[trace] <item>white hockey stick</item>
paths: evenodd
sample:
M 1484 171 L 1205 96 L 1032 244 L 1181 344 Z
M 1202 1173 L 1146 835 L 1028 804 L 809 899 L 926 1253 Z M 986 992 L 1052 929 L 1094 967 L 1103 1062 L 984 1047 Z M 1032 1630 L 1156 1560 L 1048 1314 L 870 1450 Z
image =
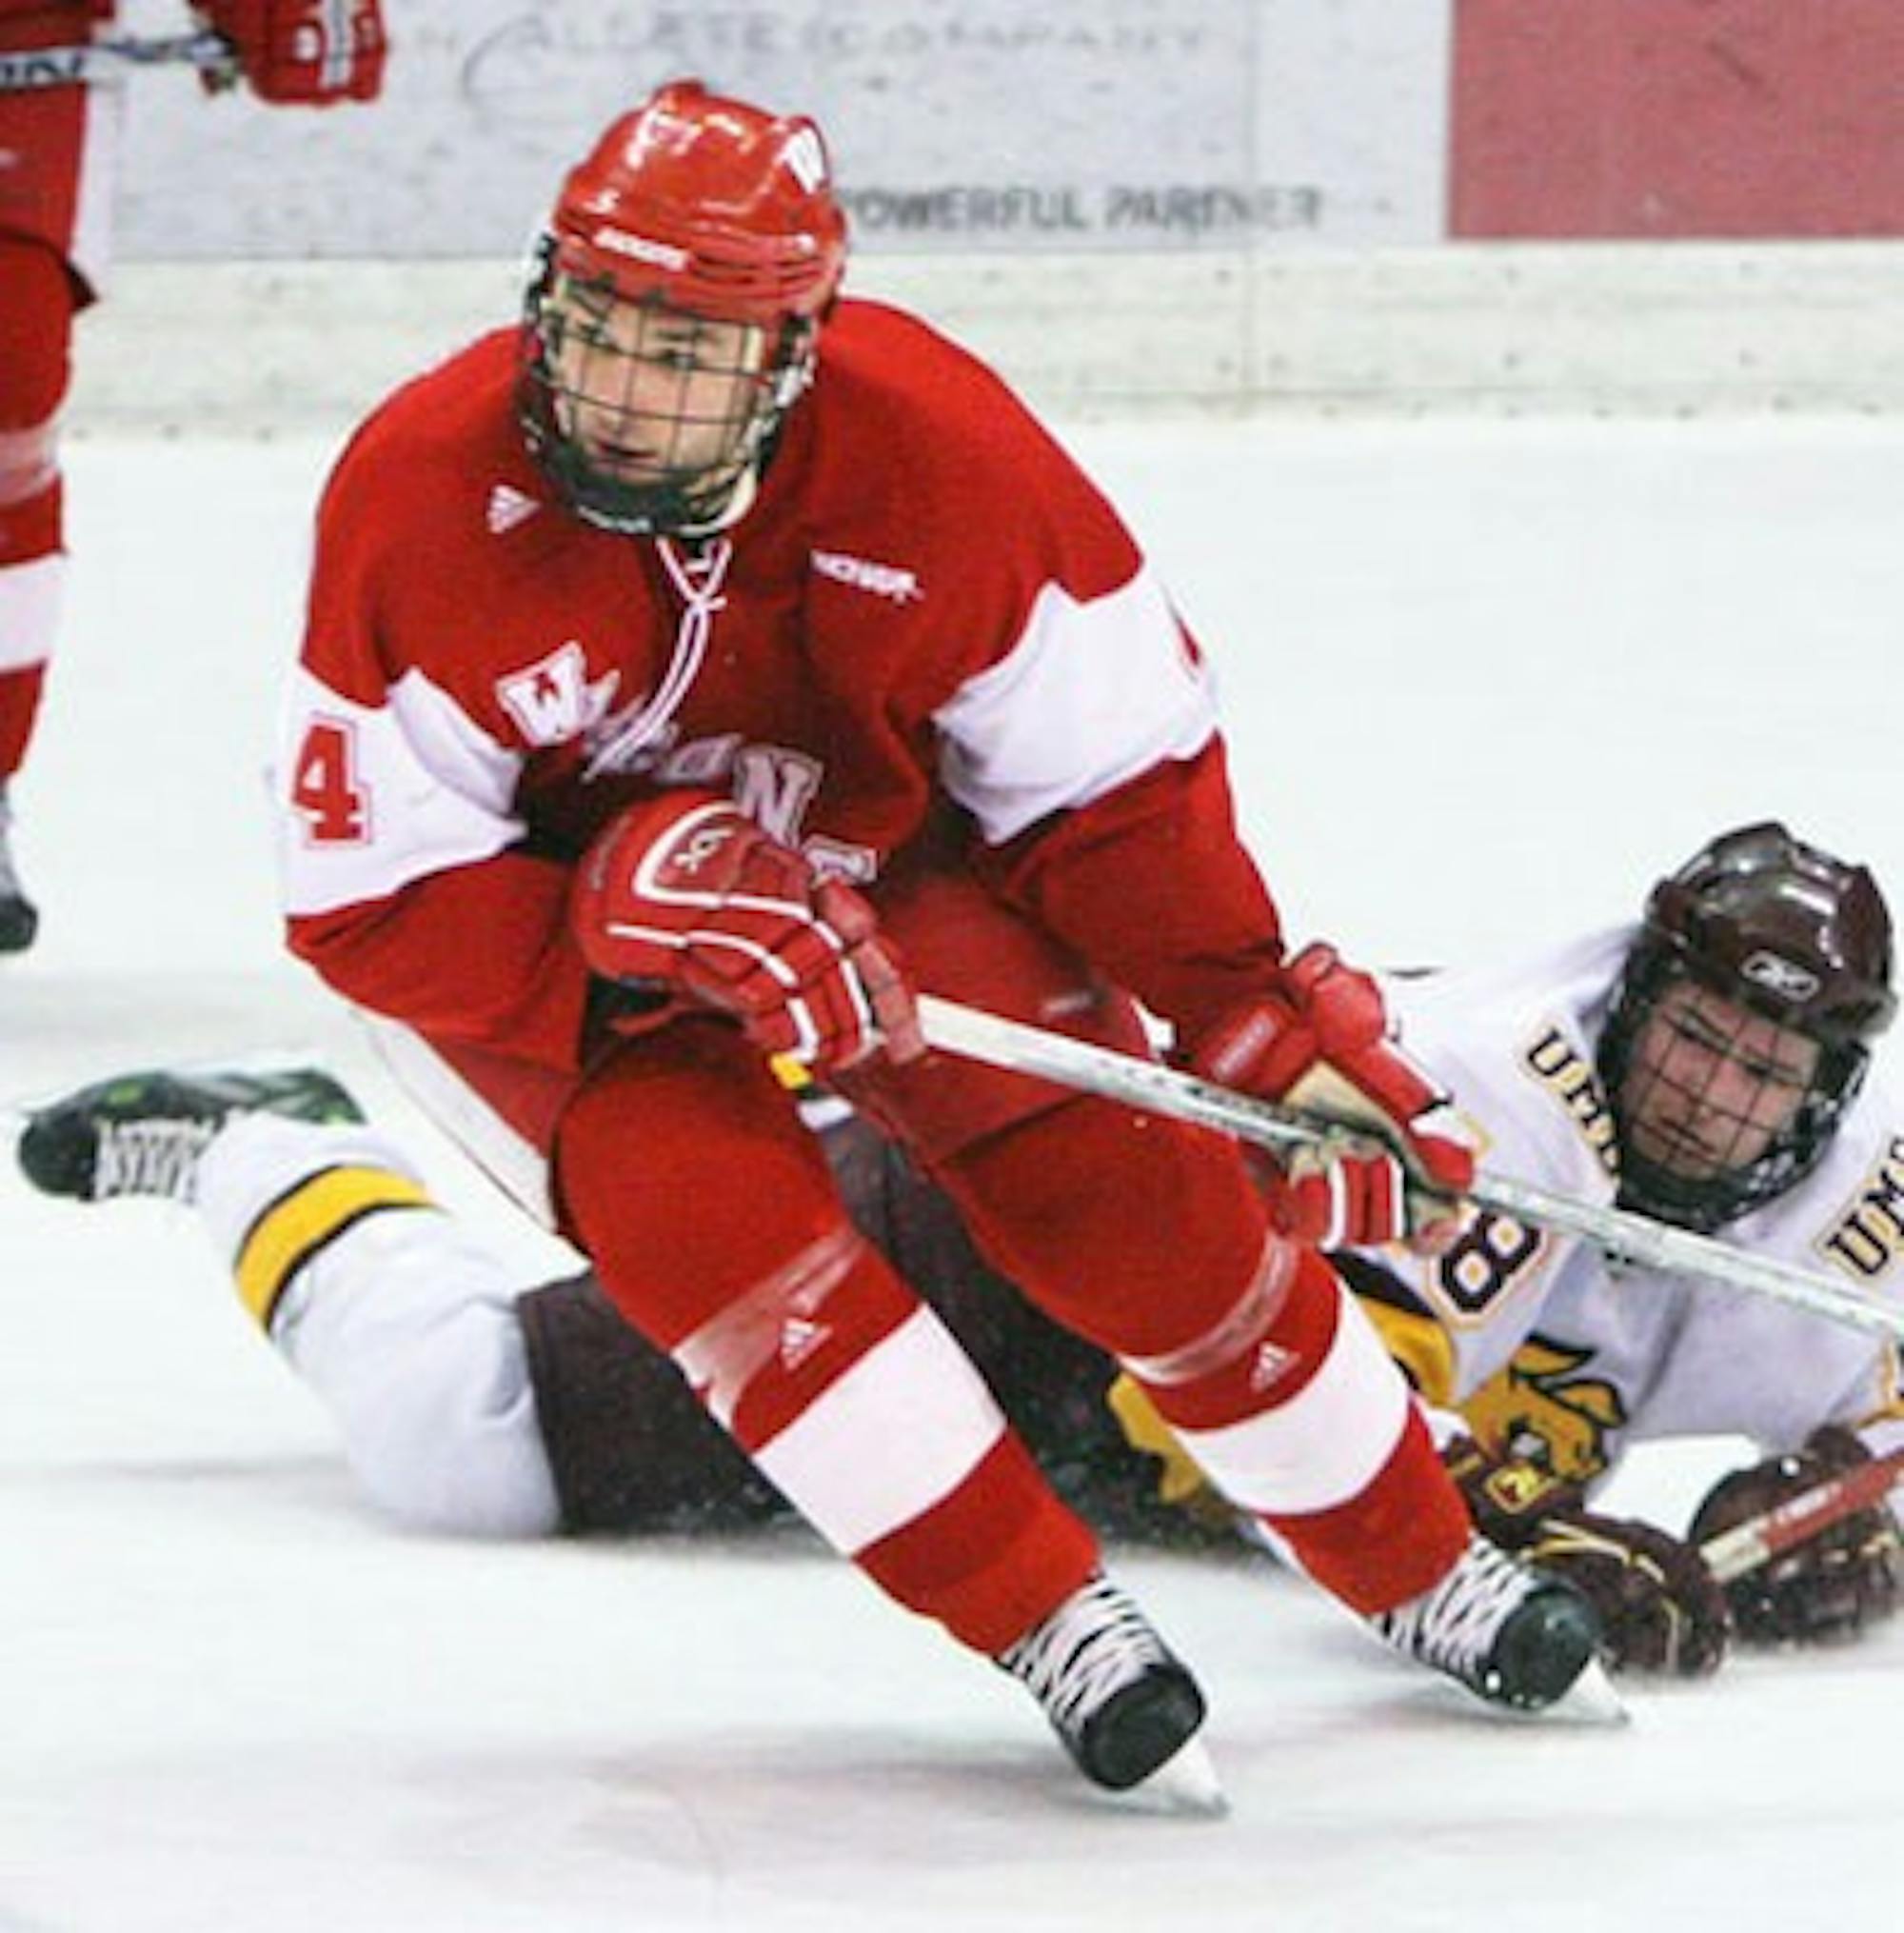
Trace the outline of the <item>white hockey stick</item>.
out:
M 1904 1446 L 1817 1483 L 1782 1503 L 1704 1541 L 1697 1548 L 1710 1572 L 1722 1584 L 1746 1575 L 1849 1516 L 1881 1502 L 1904 1475 Z
M 1298 1112 L 1173 1068 L 929 995 L 920 996 L 919 1010 L 925 1040 L 934 1047 L 1213 1128 L 1261 1146 L 1316 1145 L 1375 1138 L 1369 1128 Z M 1586 1203 L 1484 1171 L 1477 1175 L 1469 1200 L 1529 1226 L 1581 1237 L 1613 1259 L 1752 1292 L 1873 1334 L 1904 1341 L 1904 1310 L 1874 1302 L 1818 1274 L 1623 1209 Z
M 29 50 L 0 51 L 0 92 L 119 82 L 133 70 L 162 65 L 194 66 L 217 87 L 235 83 L 240 71 L 235 52 L 229 42 L 214 31 L 149 39 L 121 38 Z

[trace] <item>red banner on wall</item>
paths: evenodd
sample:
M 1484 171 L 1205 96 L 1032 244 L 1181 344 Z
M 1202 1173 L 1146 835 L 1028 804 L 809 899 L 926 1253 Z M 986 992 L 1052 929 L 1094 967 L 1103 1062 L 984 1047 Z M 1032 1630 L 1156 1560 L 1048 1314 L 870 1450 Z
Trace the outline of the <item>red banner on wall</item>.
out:
M 1904 0 L 1457 0 L 1448 233 L 1457 238 L 1849 237 L 1904 235 Z

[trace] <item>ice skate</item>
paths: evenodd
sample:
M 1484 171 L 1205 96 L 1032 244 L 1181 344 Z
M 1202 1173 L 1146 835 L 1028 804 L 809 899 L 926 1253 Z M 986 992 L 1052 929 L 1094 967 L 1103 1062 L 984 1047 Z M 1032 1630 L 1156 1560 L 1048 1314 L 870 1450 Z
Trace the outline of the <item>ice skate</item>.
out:
M 1090 1781 L 1120 1793 L 1140 1786 L 1198 1809 L 1220 1809 L 1223 1800 L 1207 1754 L 1194 1738 L 1205 1716 L 1204 1701 L 1189 1671 L 1174 1657 L 1128 1595 L 1097 1574 L 996 1661 L 1033 1690 L 1068 1754 Z
M 358 1123 L 365 1118 L 347 1091 L 330 1076 L 314 1067 L 287 1067 L 264 1073 L 224 1069 L 193 1073 L 155 1070 L 125 1074 L 88 1086 L 30 1111 L 17 1149 L 20 1167 L 41 1192 L 86 1201 L 149 1195 L 189 1203 L 195 1196 L 199 1159 L 214 1136 L 236 1114 L 267 1111 L 311 1123 Z
M 22 952 L 31 946 L 37 930 L 38 910 L 26 894 L 20 881 L 11 847 L 12 816 L 6 787 L 0 785 L 0 954 Z
M 1529 1712 L 1550 1707 L 1578 1687 L 1582 1702 L 1591 1705 L 1612 1696 L 1597 1662 L 1600 1624 L 1590 1603 L 1570 1585 L 1522 1564 L 1476 1534 L 1459 1560 L 1436 1586 L 1392 1610 L 1365 1621 L 1388 1645 L 1455 1679 L 1490 1704 Z

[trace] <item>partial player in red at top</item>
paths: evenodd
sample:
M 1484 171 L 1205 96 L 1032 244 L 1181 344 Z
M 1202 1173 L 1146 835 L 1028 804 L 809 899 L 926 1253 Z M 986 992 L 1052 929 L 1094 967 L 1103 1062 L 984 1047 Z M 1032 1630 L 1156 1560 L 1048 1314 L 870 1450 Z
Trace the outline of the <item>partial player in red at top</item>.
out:
M 38 927 L 38 910 L 22 885 L 11 844 L 11 784 L 25 761 L 57 633 L 65 567 L 65 514 L 59 453 L 60 410 L 68 389 L 73 318 L 97 298 L 108 258 L 115 90 L 89 81 L 87 57 L 118 10 L 111 0 L 0 0 L 0 954 L 30 947 Z M 228 39 L 244 82 L 263 100 L 306 105 L 373 99 L 381 87 L 387 47 L 378 0 L 209 0 L 193 13 Z

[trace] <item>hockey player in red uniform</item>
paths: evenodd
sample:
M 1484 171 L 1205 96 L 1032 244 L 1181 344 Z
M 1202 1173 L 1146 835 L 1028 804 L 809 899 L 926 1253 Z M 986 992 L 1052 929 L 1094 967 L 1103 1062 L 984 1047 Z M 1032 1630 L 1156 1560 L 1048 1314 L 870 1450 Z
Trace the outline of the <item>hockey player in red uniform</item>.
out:
M 1730 1643 L 1839 1644 L 1895 1612 L 1904 1543 L 1878 1488 L 1904 1442 L 1904 1392 L 1895 1344 L 1784 1305 L 1605 1259 L 1587 1243 L 1533 1235 L 1476 1207 L 1447 1251 L 1413 1259 L 1393 1246 L 1335 1256 L 1448 1434 L 1445 1453 L 1486 1535 L 1581 1587 L 1602 1615 L 1602 1658 L 1615 1667 L 1698 1676 L 1718 1668 Z M 336 1419 L 346 1458 L 378 1507 L 416 1529 L 497 1537 L 784 1524 L 789 1507 L 705 1418 L 669 1361 L 617 1317 L 591 1276 L 526 1284 L 429 1195 L 409 1159 L 320 1070 L 119 1074 L 32 1109 L 18 1150 L 22 1170 L 42 1192 L 88 1202 L 148 1195 L 191 1202 L 257 1326 Z M 1891 919 L 1871 875 L 1764 823 L 1717 837 L 1652 892 L 1642 924 L 1592 933 L 1525 965 L 1403 976 L 1395 988 L 1413 1044 L 1487 1120 L 1496 1172 L 1540 1179 L 1581 1201 L 1618 1200 L 1670 1226 L 1723 1231 L 1745 1252 L 1835 1267 L 1874 1297 L 1896 1294 L 1899 1089 L 1872 1049 L 1893 1017 Z M 952 1327 L 1063 1498 L 1116 1538 L 1236 1547 L 1236 1524 L 1106 1355 L 1044 1320 L 976 1255 L 948 1205 L 889 1142 L 824 1093 L 803 1100 L 851 1218 Z M 1753 1440 L 1762 1459 L 1720 1478 L 1684 1532 L 1600 1509 L 1597 1493 L 1634 1442 L 1717 1435 Z M 1859 1489 L 1800 1541 L 1738 1565 L 1723 1540 L 1827 1480 Z
M 1197 1686 L 1100 1565 L 1092 1534 L 1053 1494 L 951 1336 L 852 1224 L 768 1057 L 786 1052 L 826 1076 L 933 1172 L 984 1251 L 1047 1313 L 1117 1356 L 1227 1496 L 1272 1525 L 1313 1576 L 1398 1646 L 1498 1702 L 1536 1706 L 1563 1693 L 1593 1654 L 1591 1612 L 1478 1542 L 1403 1383 L 1320 1254 L 1278 1231 L 1227 1141 L 922 1049 L 914 986 L 1140 1049 L 1140 999 L 1204 1066 L 1268 1093 L 1334 1091 L 1389 1128 L 1405 1157 L 1364 1151 L 1291 1186 L 1291 1221 L 1315 1235 L 1335 1211 L 1376 1237 L 1403 1226 L 1414 1187 L 1458 1192 L 1471 1169 L 1438 1095 L 1392 1045 L 1376 986 L 1320 947 L 1287 955 L 1270 900 L 1236 835 L 1205 667 L 1135 544 L 1103 500 L 991 372 L 906 314 L 838 296 L 846 238 L 816 128 L 677 83 L 613 125 L 561 189 L 518 328 L 487 335 L 391 397 L 354 437 L 327 487 L 280 784 L 290 943 L 341 994 L 401 1024 L 419 1091 L 501 1173 L 545 1157 L 549 1202 L 622 1313 L 665 1352 L 760 1470 L 881 1587 L 1025 1681 L 1088 1777 L 1126 1786 L 1173 1758 L 1201 1723 Z
M 30 946 L 38 911 L 21 885 L 12 850 L 10 787 L 27 753 L 55 634 L 64 559 L 63 498 L 57 442 L 59 411 L 68 388 L 72 320 L 98 293 L 105 266 L 113 125 L 111 90 L 75 81 L 49 86 L 45 57 L 81 53 L 115 14 L 115 0 L 0 0 L 0 954 Z M 319 0 L 208 0 L 194 10 L 230 42 L 241 74 L 261 99 L 293 105 L 372 98 L 380 85 L 385 51 L 378 0 L 355 0 L 342 8 Z M 27 52 L 44 57 L 10 73 L 4 57 Z

